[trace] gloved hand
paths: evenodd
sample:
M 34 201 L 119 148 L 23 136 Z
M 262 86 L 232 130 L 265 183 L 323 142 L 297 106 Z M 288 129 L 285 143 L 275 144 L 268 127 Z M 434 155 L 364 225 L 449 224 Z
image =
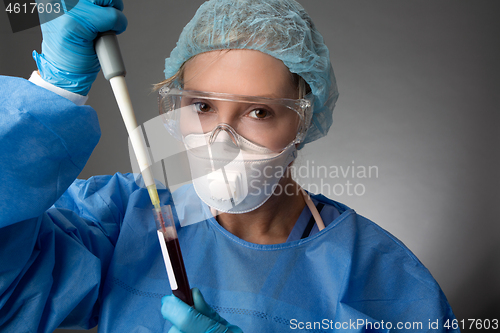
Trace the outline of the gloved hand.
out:
M 194 309 L 173 295 L 166 296 L 162 298 L 162 305 L 161 312 L 164 318 L 168 320 L 174 325 L 169 331 L 169 333 L 203 333 L 207 332 L 214 333 L 244 333 L 239 327 L 230 324 L 212 309 L 205 301 L 201 293 L 197 288 L 193 288 L 192 293 L 195 309 Z
M 94 49 L 94 40 L 99 32 L 103 32 L 111 30 L 120 33 L 126 29 L 127 20 L 122 12 L 123 8 L 123 0 L 79 0 L 76 6 L 62 15 L 47 22 L 48 18 L 47 14 L 39 14 L 43 38 L 42 45 L 42 55 L 33 50 L 33 57 L 37 64 L 42 79 L 56 86 L 81 95 L 87 95 L 100 69 L 100 65 Z M 48 0 L 37 0 L 38 3 L 46 3 Z M 71 0 L 61 0 L 68 5 Z

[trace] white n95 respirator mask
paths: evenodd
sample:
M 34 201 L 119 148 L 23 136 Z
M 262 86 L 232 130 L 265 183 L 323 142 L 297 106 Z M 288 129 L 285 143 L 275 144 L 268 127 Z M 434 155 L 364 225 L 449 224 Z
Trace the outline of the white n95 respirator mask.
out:
M 220 124 L 213 132 L 204 134 L 189 134 L 183 139 L 187 152 L 194 187 L 197 194 L 203 202 L 219 212 L 231 213 L 235 214 L 248 212 L 256 209 L 266 202 L 271 196 L 290 163 L 296 158 L 296 147 L 292 144 L 279 153 L 274 152 L 264 147 L 255 144 L 240 136 L 228 124 Z

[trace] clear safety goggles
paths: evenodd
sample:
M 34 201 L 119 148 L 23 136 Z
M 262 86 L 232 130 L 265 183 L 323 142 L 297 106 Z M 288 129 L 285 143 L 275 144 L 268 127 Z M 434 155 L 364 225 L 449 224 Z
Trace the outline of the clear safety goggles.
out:
M 307 99 L 294 99 L 258 97 L 208 92 L 192 91 L 175 88 L 166 85 L 159 90 L 159 108 L 166 128 L 174 137 L 181 141 L 190 134 L 203 134 L 210 133 L 221 124 L 228 124 L 240 135 L 251 142 L 268 148 L 272 146 L 274 150 L 280 150 L 291 144 L 300 143 L 304 137 L 310 122 L 311 112 L 311 101 Z

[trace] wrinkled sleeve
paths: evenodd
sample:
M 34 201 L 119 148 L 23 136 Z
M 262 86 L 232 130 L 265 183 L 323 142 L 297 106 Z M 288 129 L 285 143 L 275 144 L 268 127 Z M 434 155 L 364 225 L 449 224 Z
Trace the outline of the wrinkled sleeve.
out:
M 450 324 L 456 319 L 448 302 L 440 287 L 431 274 L 408 248 L 394 236 L 371 221 L 357 214 L 355 225 L 356 237 L 351 249 L 348 274 L 345 280 L 344 288 L 340 296 L 340 302 L 337 316 L 347 318 L 366 316 L 365 323 L 372 322 L 366 328 L 381 328 L 393 332 L 415 331 L 428 332 L 461 332 Z M 381 324 L 385 320 L 386 326 L 373 325 L 373 318 L 377 318 Z
M 0 76 L 0 263 L 0 332 L 52 332 L 57 326 L 90 328 L 96 324 L 99 308 L 101 283 L 112 255 L 125 205 L 126 192 L 132 190 L 120 176 L 93 178 L 87 181 L 75 181 L 98 141 L 100 133 L 96 112 L 88 106 L 77 106 L 68 100 L 22 79 Z M 106 198 L 99 193 L 116 193 Z

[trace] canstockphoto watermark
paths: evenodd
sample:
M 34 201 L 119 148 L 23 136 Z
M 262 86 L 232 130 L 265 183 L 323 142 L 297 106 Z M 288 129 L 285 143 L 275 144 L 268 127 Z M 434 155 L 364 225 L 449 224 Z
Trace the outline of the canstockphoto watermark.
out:
M 365 319 L 349 319 L 349 321 L 336 321 L 328 319 L 324 319 L 320 321 L 316 321 L 312 322 L 308 321 L 300 321 L 296 319 L 291 319 L 289 327 L 293 330 L 315 330 L 319 329 L 326 330 L 358 330 L 362 329 L 371 330 L 390 330 L 394 329 L 403 330 L 422 330 L 425 325 L 421 322 L 399 322 L 395 323 L 382 321 L 369 321 Z
M 250 181 L 250 187 L 254 190 L 268 191 L 269 193 L 293 195 L 294 188 L 289 184 L 284 186 L 277 184 L 273 187 L 266 186 L 265 182 L 276 177 L 280 177 L 287 172 L 304 188 L 310 192 L 317 193 L 322 193 L 328 196 L 363 196 L 366 192 L 366 180 L 379 177 L 379 170 L 378 166 L 372 165 L 367 166 L 358 164 L 353 160 L 350 165 L 322 165 L 317 163 L 313 160 L 308 160 L 300 166 L 294 165 L 288 167 L 278 166 L 267 166 L 262 169 L 258 169 L 252 165 L 253 174 L 257 176 Z
M 460 320 L 454 319 L 448 319 L 444 320 L 436 319 L 434 320 L 430 319 L 426 322 L 417 321 L 413 322 L 408 321 L 404 322 L 374 321 L 370 321 L 366 319 L 351 319 L 343 321 L 336 321 L 328 319 L 324 319 L 320 321 L 300 321 L 296 319 L 291 319 L 289 324 L 290 330 L 334 330 L 374 330 L 392 330 L 392 329 L 413 331 L 424 330 L 455 330 L 459 329 L 463 330 L 467 329 L 486 330 L 498 330 L 500 327 L 500 319 L 464 319 Z

